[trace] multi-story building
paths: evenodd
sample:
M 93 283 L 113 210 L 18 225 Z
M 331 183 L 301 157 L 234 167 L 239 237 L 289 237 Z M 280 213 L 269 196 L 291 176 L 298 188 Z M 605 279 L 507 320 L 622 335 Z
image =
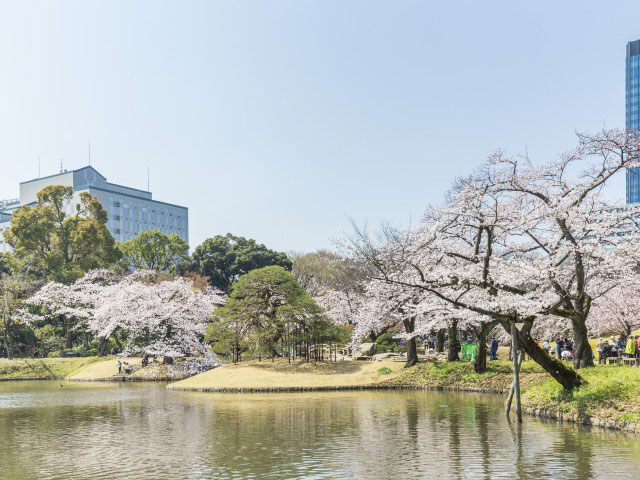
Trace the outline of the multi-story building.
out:
M 625 124 L 627 129 L 640 130 L 640 40 L 627 42 L 626 51 L 626 119 Z M 627 168 L 626 183 L 626 203 L 640 203 L 640 167 Z
M 20 183 L 20 198 L 16 199 L 0 201 L 0 252 L 10 251 L 10 247 L 4 240 L 3 231 L 9 227 L 12 214 L 19 208 L 27 205 L 31 206 L 37 204 L 37 193 L 45 187 L 51 185 L 63 185 L 73 187 L 74 194 L 73 199 L 67 207 L 69 214 L 73 212 L 82 192 L 87 192 L 98 199 L 108 215 L 108 228 L 116 241 L 123 242 L 133 238 L 143 231 L 156 229 L 166 234 L 176 233 L 188 243 L 188 208 L 177 205 L 153 200 L 151 192 L 106 182 L 106 178 L 90 165 L 73 171 L 64 171 L 58 174 L 26 181 Z

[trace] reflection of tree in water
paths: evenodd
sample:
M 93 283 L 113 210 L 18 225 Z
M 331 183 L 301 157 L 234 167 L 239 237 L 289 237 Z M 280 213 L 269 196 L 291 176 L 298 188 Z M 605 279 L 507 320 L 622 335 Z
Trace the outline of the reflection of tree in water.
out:
M 623 473 L 640 469 L 639 448 L 635 438 L 592 433 L 586 430 L 527 419 L 522 429 L 510 428 L 504 417 L 501 397 L 430 392 L 339 392 L 296 394 L 205 394 L 168 392 L 161 386 L 57 387 L 48 393 L 41 383 L 32 393 L 39 408 L 0 408 L 0 466 L 3 479 L 78 478 L 78 471 L 88 478 L 218 478 L 324 478 L 495 478 L 540 479 L 625 478 Z

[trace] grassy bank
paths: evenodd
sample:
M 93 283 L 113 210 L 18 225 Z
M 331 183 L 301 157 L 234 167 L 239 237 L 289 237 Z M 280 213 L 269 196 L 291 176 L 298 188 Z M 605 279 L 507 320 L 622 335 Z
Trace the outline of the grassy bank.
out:
M 599 366 L 581 370 L 580 374 L 590 383 L 573 392 L 565 392 L 555 381 L 548 379 L 537 383 L 525 391 L 523 398 L 523 405 L 533 408 L 561 412 L 565 414 L 611 420 L 617 422 L 640 423 L 640 368 L 619 366 Z
M 56 358 L 34 359 L 0 359 L 0 380 L 33 379 L 49 379 L 64 378 L 72 375 L 84 367 L 88 366 L 96 362 L 104 360 L 104 357 L 84 357 L 80 358 Z
M 77 380 L 90 381 L 105 380 L 119 373 L 117 365 L 118 359 L 114 358 L 105 359 L 104 357 L 98 357 L 99 361 L 85 366 L 67 377 L 70 380 Z M 139 358 L 128 358 L 123 361 L 125 361 L 133 366 L 140 365 L 142 360 Z
M 398 376 L 403 370 L 403 363 L 390 361 L 372 362 L 354 362 L 350 361 L 331 363 L 295 362 L 291 364 L 281 359 L 274 362 L 267 360 L 261 362 L 255 361 L 220 367 L 169 385 L 169 389 L 211 391 L 268 390 L 331 389 L 373 387 Z
M 512 363 L 505 361 L 489 361 L 487 365 L 487 372 L 483 374 L 475 373 L 472 362 L 429 362 L 419 364 L 409 369 L 403 369 L 399 375 L 385 382 L 390 384 L 434 388 L 444 388 L 489 391 L 499 393 L 509 391 L 513 378 Z M 521 383 L 523 390 L 544 380 L 549 376 L 534 362 L 528 361 L 522 363 L 521 374 Z

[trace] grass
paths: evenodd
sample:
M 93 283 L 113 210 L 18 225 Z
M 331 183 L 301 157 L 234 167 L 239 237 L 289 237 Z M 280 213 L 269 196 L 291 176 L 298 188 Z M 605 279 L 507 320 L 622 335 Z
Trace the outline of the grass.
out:
M 274 362 L 268 361 L 253 361 L 220 367 L 169 385 L 170 389 L 193 390 L 213 390 L 266 389 L 335 388 L 373 386 L 380 384 L 383 380 L 397 377 L 402 370 L 402 363 L 389 361 L 371 362 L 349 361 L 331 363 L 327 362 L 294 362 L 290 366 L 286 360 L 280 359 Z M 385 373 L 380 373 L 383 368 Z
M 512 363 L 505 361 L 487 361 L 487 373 L 478 374 L 474 371 L 473 364 L 469 362 L 453 362 L 440 361 L 422 363 L 402 372 L 389 383 L 401 385 L 411 385 L 440 388 L 463 388 L 489 390 L 500 392 L 508 390 L 511 386 L 513 378 L 512 371 Z M 528 361 L 522 363 L 521 374 L 521 381 L 523 388 L 547 378 L 547 374 L 534 362 Z
M 611 420 L 636 423 L 640 423 L 640 368 L 620 366 L 595 366 L 597 367 L 580 370 L 580 374 L 590 383 L 573 392 L 566 392 L 552 379 L 545 380 L 526 390 L 523 396 L 523 404 L 529 407 L 559 411 L 570 414 L 610 419 Z
M 99 380 L 111 377 L 119 372 L 117 366 L 118 358 L 112 358 L 105 360 L 105 357 L 94 357 L 99 360 L 82 368 L 70 375 L 68 375 L 68 379 L 73 380 Z M 141 358 L 128 358 L 123 360 L 132 365 L 141 365 Z
M 105 359 L 102 357 L 81 357 L 79 358 L 56 358 L 34 359 L 0 359 L 0 379 L 6 380 L 19 379 L 52 378 L 64 378 L 69 376 L 86 366 Z

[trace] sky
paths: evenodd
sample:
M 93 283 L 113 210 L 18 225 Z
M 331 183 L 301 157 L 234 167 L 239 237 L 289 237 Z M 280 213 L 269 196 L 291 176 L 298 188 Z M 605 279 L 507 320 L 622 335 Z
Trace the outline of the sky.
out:
M 154 199 L 188 206 L 191 248 L 209 237 L 227 232 L 253 238 L 276 250 L 300 252 L 332 247 L 333 241 L 351 233 L 349 218 L 373 228 L 386 220 L 402 228 L 417 224 L 427 204 L 439 204 L 455 177 L 468 174 L 498 147 L 514 154 L 528 153 L 533 162 L 548 162 L 576 144 L 575 131 L 594 133 L 602 128 L 624 128 L 625 42 L 640 38 L 640 1 L 474 1 L 274 0 L 182 1 L 0 0 L 0 198 L 18 197 L 20 181 L 38 177 L 38 157 L 42 176 L 59 172 L 61 158 L 65 169 L 86 166 L 91 143 L 91 164 L 111 182 L 146 189 L 148 167 Z M 623 174 L 606 188 L 611 199 L 624 200 Z

